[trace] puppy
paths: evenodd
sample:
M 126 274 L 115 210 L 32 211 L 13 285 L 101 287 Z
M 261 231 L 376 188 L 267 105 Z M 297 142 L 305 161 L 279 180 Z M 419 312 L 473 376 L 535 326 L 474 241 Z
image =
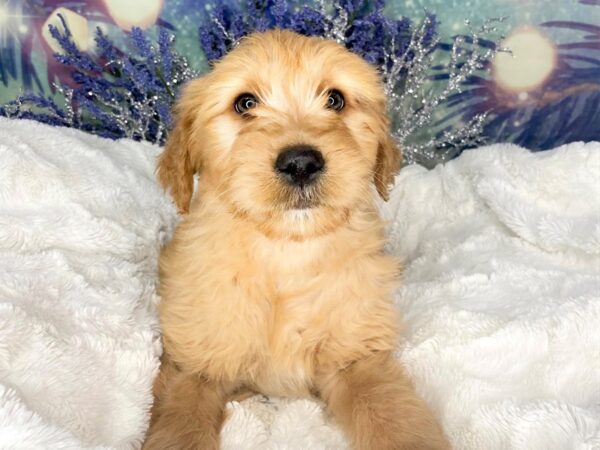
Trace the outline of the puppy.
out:
M 399 271 L 398 263 L 383 253 L 384 232 L 375 204 L 377 193 L 387 200 L 388 188 L 400 166 L 400 155 L 389 134 L 383 92 L 375 68 L 334 42 L 278 30 L 248 36 L 204 77 L 193 81 L 184 89 L 176 109 L 176 125 L 158 165 L 158 177 L 184 215 L 171 241 L 160 256 L 160 312 L 165 354 L 155 389 L 155 403 L 145 449 L 217 449 L 226 401 L 243 389 L 279 396 L 318 396 L 357 450 L 448 449 L 441 430 L 392 354 L 398 339 L 398 319 L 391 299 Z M 200 173 L 198 192 L 193 199 L 193 176 Z

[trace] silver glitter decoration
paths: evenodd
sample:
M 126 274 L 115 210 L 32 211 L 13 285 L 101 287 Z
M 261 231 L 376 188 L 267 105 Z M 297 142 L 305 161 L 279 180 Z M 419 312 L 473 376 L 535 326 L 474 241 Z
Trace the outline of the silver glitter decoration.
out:
M 80 121 L 79 110 L 73 107 L 73 89 L 66 86 L 63 86 L 55 82 L 53 85 L 57 92 L 61 94 L 64 99 L 64 110 L 67 116 L 66 119 L 68 123 L 75 127 Z
M 485 143 L 482 134 L 488 112 L 477 114 L 466 123 L 458 125 L 436 134 L 433 125 L 442 111 L 448 112 L 443 103 L 453 94 L 461 91 L 465 81 L 472 75 L 485 70 L 486 64 L 499 52 L 507 49 L 483 47 L 478 44 L 482 38 L 499 42 L 504 37 L 490 38 L 498 33 L 497 24 L 503 22 L 505 18 L 488 19 L 479 29 L 474 29 L 469 20 L 464 20 L 470 35 L 454 37 L 449 55 L 445 55 L 438 47 L 440 37 L 427 38 L 427 32 L 431 27 L 433 18 L 427 13 L 421 23 L 414 26 L 408 47 L 401 55 L 397 55 L 396 42 L 392 41 L 385 53 L 385 59 L 379 68 L 382 75 L 392 126 L 392 133 L 402 149 L 404 164 L 421 164 L 429 168 L 452 159 L 464 148 L 477 146 Z M 325 36 L 343 44 L 351 24 L 347 13 L 336 0 L 317 0 L 320 13 L 334 18 L 326 25 Z M 432 80 L 435 66 L 440 66 L 439 58 L 445 56 L 448 60 L 441 69 L 449 75 L 447 80 Z M 435 72 L 440 73 L 440 69 L 436 68 Z M 435 134 L 432 138 L 427 134 Z
M 24 93 L 22 89 L 20 89 L 18 94 L 14 100 L 9 103 L 5 104 L 4 107 L 6 111 L 6 117 L 19 117 L 19 115 L 24 108 L 24 105 L 22 100 Z
M 437 119 L 436 114 L 445 109 L 443 104 L 453 93 L 460 93 L 466 80 L 471 76 L 484 70 L 496 53 L 505 50 L 497 47 L 491 48 L 478 45 L 483 36 L 490 36 L 497 32 L 496 24 L 506 19 L 488 19 L 479 29 L 474 30 L 467 19 L 465 23 L 470 31 L 468 38 L 457 36 L 453 38 L 448 60 L 442 67 L 442 72 L 448 74 L 448 80 L 436 81 L 431 78 L 441 52 L 437 48 L 440 41 L 438 36 L 426 43 L 426 31 L 431 25 L 432 17 L 426 16 L 419 26 L 415 27 L 411 37 L 408 50 L 398 58 L 393 50 L 386 53 L 386 61 L 382 67 L 384 86 L 388 99 L 389 112 L 393 125 L 393 135 L 401 146 L 405 164 L 421 164 L 427 167 L 431 167 L 454 158 L 462 149 L 483 144 L 482 132 L 487 118 L 488 112 L 477 114 L 465 124 L 460 124 L 428 138 L 427 135 L 435 132 L 433 125 Z M 414 55 L 412 59 L 407 59 L 407 54 Z
M 160 142 L 169 130 L 170 125 L 159 119 L 156 106 L 159 100 L 158 95 L 169 98 L 168 104 L 174 101 L 178 86 L 201 75 L 192 69 L 186 59 L 175 51 L 172 55 L 172 69 L 169 78 L 165 78 L 165 74 L 158 75 L 165 88 L 165 92 L 156 93 L 150 92 L 138 80 L 132 77 L 132 81 L 144 96 L 138 99 L 129 91 L 120 90 L 121 98 L 116 97 L 105 98 L 91 91 L 85 93 L 94 103 L 95 107 L 102 111 L 114 121 L 117 128 L 123 133 L 123 137 L 138 140 L 150 140 L 154 142 Z M 58 83 L 52 83 L 59 95 L 55 95 L 55 99 L 62 103 L 62 110 L 66 116 L 60 116 L 53 108 L 45 108 L 43 111 L 48 117 L 73 128 L 78 128 L 82 122 L 93 123 L 86 115 L 86 109 L 77 107 L 73 89 Z M 4 106 L 7 117 L 25 118 L 29 112 L 37 111 L 37 107 L 24 100 L 24 95 L 22 92 L 17 98 Z M 124 61 L 120 60 L 106 62 L 107 66 L 123 71 Z M 157 55 L 155 47 L 150 45 L 152 54 Z M 160 59 L 156 59 L 152 61 L 156 66 L 161 63 Z
M 231 48 L 234 48 L 238 46 L 242 38 L 242 37 L 236 38 L 234 34 L 228 31 L 226 27 L 217 16 L 213 15 L 211 17 L 211 21 L 216 25 L 227 41 L 231 42 Z
M 124 129 L 127 137 L 133 139 L 140 139 L 144 140 L 146 135 L 150 132 L 150 127 L 153 122 L 159 126 L 156 132 L 156 142 L 160 142 L 162 138 L 168 131 L 170 125 L 160 121 L 156 121 L 156 103 L 159 98 L 155 95 L 147 95 L 140 99 L 135 99 L 131 92 L 126 92 L 125 94 L 128 107 L 124 109 L 122 104 L 115 98 L 111 98 L 107 100 L 97 97 L 98 103 L 117 121 L 119 128 Z M 186 59 L 179 55 L 176 55 L 172 63 L 174 69 L 169 79 L 161 79 L 168 95 L 174 99 L 175 97 L 175 88 L 181 83 L 199 76 L 199 74 L 190 68 L 189 64 Z M 145 92 L 143 86 L 138 86 L 139 92 Z M 155 49 L 151 46 L 152 53 L 156 54 Z M 138 80 L 133 80 L 135 84 Z
M 327 39 L 332 39 L 341 44 L 345 44 L 346 35 L 349 28 L 351 26 L 348 13 L 343 7 L 339 1 L 334 1 L 318 0 L 317 3 L 319 12 L 321 13 L 323 17 L 333 17 L 326 25 L 325 32 L 323 37 Z
M 123 107 L 122 102 L 115 98 L 104 99 L 97 95 L 95 99 L 99 107 L 106 111 L 117 123 L 118 127 L 124 131 L 127 138 L 139 140 L 146 140 L 153 123 L 157 125 L 155 141 L 160 142 L 163 136 L 168 132 L 169 124 L 156 119 L 156 106 L 158 98 L 156 94 L 149 94 L 137 99 L 129 92 L 124 92 L 127 107 Z M 173 69 L 169 78 L 161 78 L 168 96 L 175 99 L 175 88 L 186 81 L 197 77 L 200 75 L 192 69 L 186 59 L 179 54 L 175 54 L 172 64 Z M 139 92 L 147 92 L 142 84 L 137 86 Z M 151 45 L 151 52 L 156 55 L 155 47 Z M 121 69 L 122 62 L 117 60 L 117 66 Z M 139 84 L 138 80 L 132 79 L 135 84 Z M 156 59 L 155 64 L 161 63 Z

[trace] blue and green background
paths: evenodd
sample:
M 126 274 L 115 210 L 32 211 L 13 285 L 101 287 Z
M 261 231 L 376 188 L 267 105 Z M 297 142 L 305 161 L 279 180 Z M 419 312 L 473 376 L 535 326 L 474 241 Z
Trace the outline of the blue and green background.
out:
M 490 64 L 490 70 L 471 80 L 462 93 L 449 104 L 440 106 L 449 110 L 438 114 L 456 122 L 467 121 L 476 114 L 486 111 L 490 114 L 484 129 L 486 142 L 510 141 L 537 150 L 549 149 L 568 142 L 600 140 L 600 0 L 387 0 L 384 11 L 389 18 L 406 17 L 417 20 L 427 13 L 435 13 L 438 34 L 446 41 L 450 41 L 453 35 L 468 33 L 467 19 L 475 27 L 490 18 L 506 17 L 498 26 L 498 33 L 505 37 L 504 43 L 513 51 L 512 55 L 501 54 Z M 124 43 L 131 27 L 139 27 L 151 34 L 162 28 L 168 28 L 176 37 L 176 47 L 200 73 L 209 67 L 198 41 L 198 29 L 216 3 L 197 0 L 0 0 L 0 104 L 7 102 L 24 92 L 51 93 L 50 83 L 58 81 L 68 84 L 69 72 L 54 59 L 53 54 L 57 49 L 46 30 L 49 23 L 56 23 L 58 12 L 64 16 L 71 29 L 74 40 L 81 49 L 93 52 L 94 31 L 98 26 L 117 43 Z

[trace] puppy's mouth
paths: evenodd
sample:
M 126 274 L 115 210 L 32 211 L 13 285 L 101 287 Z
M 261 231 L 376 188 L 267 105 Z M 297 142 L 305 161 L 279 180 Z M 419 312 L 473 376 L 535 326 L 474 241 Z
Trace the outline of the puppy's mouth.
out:
M 314 185 L 307 185 L 309 186 L 288 187 L 285 189 L 284 198 L 284 209 L 289 210 L 304 210 L 316 208 L 320 205 L 318 188 Z

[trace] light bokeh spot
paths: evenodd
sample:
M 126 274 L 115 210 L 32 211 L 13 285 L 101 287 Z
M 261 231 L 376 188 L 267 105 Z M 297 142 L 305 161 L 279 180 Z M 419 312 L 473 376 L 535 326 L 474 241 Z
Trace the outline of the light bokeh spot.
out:
M 554 70 L 557 60 L 556 49 L 553 43 L 537 29 L 532 27 L 526 27 L 515 30 L 501 45 L 513 53 L 499 52 L 493 62 L 493 78 L 499 86 L 506 90 L 519 93 L 533 90 L 543 84 Z

